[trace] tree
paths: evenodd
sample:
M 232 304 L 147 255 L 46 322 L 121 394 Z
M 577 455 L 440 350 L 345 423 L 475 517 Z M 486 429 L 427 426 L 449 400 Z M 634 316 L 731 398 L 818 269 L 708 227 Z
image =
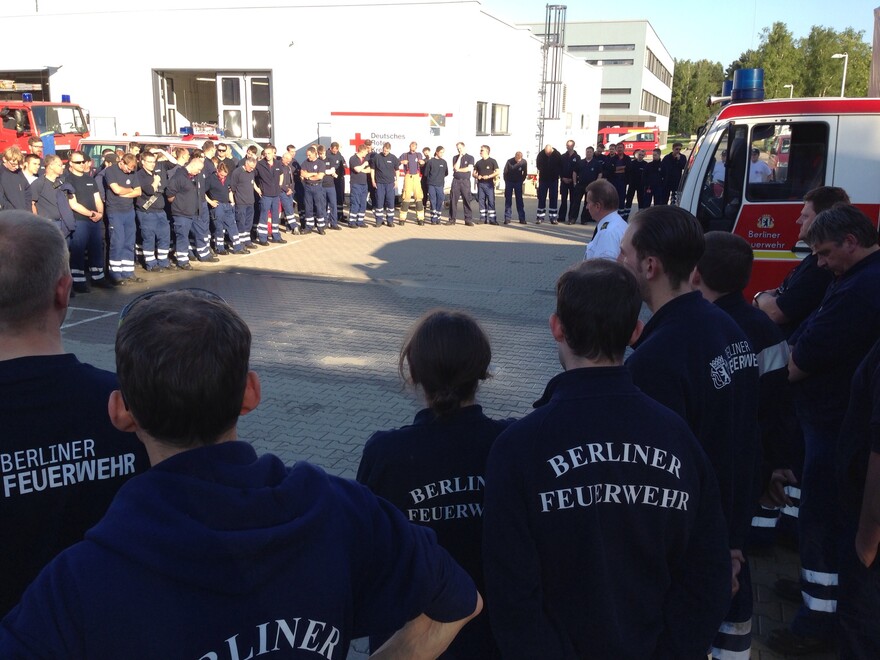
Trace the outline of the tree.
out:
M 758 66 L 764 69 L 764 79 L 765 97 L 770 98 L 778 98 L 789 95 L 784 85 L 793 83 L 799 92 L 801 74 L 803 70 L 802 55 L 792 34 L 783 22 L 776 22 L 769 28 L 763 28 L 760 45 L 757 54 Z
M 688 60 L 676 60 L 672 92 L 672 98 L 670 114 L 670 132 L 691 134 L 708 119 L 711 110 L 705 105 L 708 97 L 719 93 L 724 76 L 722 65 L 718 62 L 712 62 L 706 59 L 695 62 Z
M 784 84 L 794 84 L 794 94 L 801 97 L 814 96 L 839 96 L 844 63 L 830 58 L 835 53 L 849 53 L 847 73 L 846 94 L 853 97 L 866 96 L 870 70 L 871 46 L 864 41 L 864 32 L 849 28 L 839 31 L 821 26 L 814 26 L 806 37 L 795 39 L 784 23 L 778 22 L 762 31 L 760 44 L 756 50 L 747 50 L 727 68 L 727 77 L 732 78 L 734 70 L 745 68 L 763 68 L 765 77 L 765 92 L 767 99 L 788 96 Z

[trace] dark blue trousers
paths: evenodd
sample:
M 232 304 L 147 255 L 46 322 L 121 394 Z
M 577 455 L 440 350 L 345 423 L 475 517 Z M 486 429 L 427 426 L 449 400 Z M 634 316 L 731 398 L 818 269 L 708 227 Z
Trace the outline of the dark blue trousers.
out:
M 154 267 L 169 267 L 170 228 L 165 210 L 151 211 L 137 210 L 137 217 L 140 227 L 145 264 L 148 270 Z
M 245 246 L 252 243 L 251 232 L 253 225 L 253 219 L 254 205 L 242 204 L 239 203 L 235 205 L 235 219 L 238 232 L 239 242 Z
M 349 225 L 364 226 L 366 211 L 366 203 L 368 192 L 368 188 L 367 184 L 352 184 L 350 194 Z
M 195 247 L 195 252 L 200 262 L 210 258 L 210 211 L 207 202 L 201 202 L 199 210 L 199 214 L 193 218 L 193 221 L 190 229 Z
M 257 228 L 258 240 L 260 244 L 266 244 L 269 236 L 268 229 L 268 219 L 271 214 L 272 220 L 272 239 L 280 239 L 279 225 L 280 219 L 279 206 L 280 208 L 280 198 L 277 196 L 263 196 L 260 200 L 260 216 Z
M 374 205 L 374 212 L 377 225 L 385 223 L 393 227 L 394 219 L 394 212 L 395 192 L 393 183 L 377 183 L 376 192 L 376 201 Z
M 108 214 L 108 222 L 110 242 L 109 253 L 109 265 L 110 275 L 115 281 L 134 277 L 134 252 L 136 236 L 136 216 L 133 206 L 130 211 L 115 211 Z
M 175 240 L 175 258 L 178 265 L 184 265 L 189 263 L 189 253 L 190 249 L 189 238 L 190 231 L 197 216 L 189 216 L 173 215 L 173 221 Z
M 515 195 L 517 212 L 519 221 L 524 222 L 526 218 L 523 199 L 523 182 L 517 182 L 505 181 L 504 195 L 505 201 L 504 221 L 509 222 L 512 217 L 512 206 L 513 198 Z
M 105 262 L 104 253 L 104 225 L 103 221 L 93 222 L 86 220 L 77 220 L 75 230 L 71 238 L 70 247 L 70 263 L 72 278 L 75 283 L 86 284 L 86 260 L 88 260 L 89 268 L 89 275 L 92 281 L 99 281 L 103 279 Z

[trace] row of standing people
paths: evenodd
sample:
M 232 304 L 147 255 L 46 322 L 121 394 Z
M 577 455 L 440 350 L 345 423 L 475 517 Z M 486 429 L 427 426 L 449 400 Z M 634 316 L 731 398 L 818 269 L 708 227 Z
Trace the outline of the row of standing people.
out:
M 591 222 L 588 207 L 580 208 L 587 186 L 597 179 L 604 178 L 614 185 L 618 193 L 620 215 L 626 219 L 635 199 L 640 209 L 655 205 L 665 205 L 674 200 L 687 160 L 681 152 L 683 144 L 675 142 L 671 152 L 663 157 L 661 149 L 654 149 L 652 161 L 646 161 L 644 150 L 636 150 L 633 158 L 626 154 L 624 144 L 611 145 L 606 154 L 602 143 L 595 149 L 591 146 L 586 148 L 582 158 L 576 151 L 574 140 L 568 140 L 565 153 L 560 153 L 551 145 L 546 145 L 536 158 L 538 208 L 536 221 L 540 223 L 548 219 L 551 224 L 556 224 L 561 220 L 570 224 Z M 520 220 L 524 222 L 524 214 L 519 203 Z

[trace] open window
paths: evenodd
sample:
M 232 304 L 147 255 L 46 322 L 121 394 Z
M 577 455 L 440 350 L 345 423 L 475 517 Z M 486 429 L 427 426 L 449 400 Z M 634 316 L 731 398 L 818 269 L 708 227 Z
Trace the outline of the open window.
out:
M 827 164 L 829 132 L 828 123 L 814 121 L 755 125 L 752 130 L 749 153 L 748 183 L 746 189 L 747 200 L 756 202 L 800 201 L 806 192 L 824 184 Z
M 717 142 L 701 185 L 699 206 L 697 212 L 697 217 L 705 231 L 721 230 L 728 231 L 732 229 L 742 203 L 742 193 L 746 167 L 748 126 L 731 124 L 724 132 Z

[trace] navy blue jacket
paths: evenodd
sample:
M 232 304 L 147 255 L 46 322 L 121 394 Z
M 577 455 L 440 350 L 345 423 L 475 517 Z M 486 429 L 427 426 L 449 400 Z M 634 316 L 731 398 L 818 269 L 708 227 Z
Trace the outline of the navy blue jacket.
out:
M 749 527 L 757 493 L 754 486 L 758 444 L 757 407 L 759 389 L 757 359 L 745 334 L 727 314 L 705 300 L 698 291 L 679 296 L 661 307 L 648 322 L 633 353 L 626 362 L 635 383 L 642 391 L 680 415 L 688 423 L 709 457 L 718 481 L 732 549 L 741 549 Z
M 763 490 L 773 470 L 792 467 L 795 437 L 798 432 L 788 377 L 788 364 L 790 350 L 782 331 L 766 314 L 748 303 L 743 297 L 741 292 L 735 292 L 719 297 L 714 303 L 730 315 L 747 336 L 757 357 L 759 374 L 758 424 L 760 433 L 762 457 L 757 483 L 759 490 Z
M 552 378 L 535 412 L 510 426 L 492 446 L 487 469 L 484 520 L 484 551 L 488 606 L 492 627 L 505 659 L 585 659 L 703 658 L 730 604 L 730 560 L 718 489 L 711 466 L 687 425 L 676 415 L 638 391 L 624 367 L 574 369 Z
M 100 520 L 117 491 L 130 477 L 147 469 L 149 464 L 144 447 L 133 434 L 120 432 L 113 427 L 107 413 L 109 393 L 118 388 L 115 374 L 80 363 L 73 354 L 64 355 L 24 357 L 0 362 L 0 515 L 4 532 L 0 537 L 0 616 L 5 615 L 19 600 L 26 587 L 61 550 L 81 540 L 88 529 Z
M 275 197 L 280 196 L 282 192 L 280 183 L 283 172 L 282 168 L 283 164 L 280 158 L 274 158 L 271 165 L 266 159 L 262 158 L 257 161 L 255 171 L 255 180 L 263 196 L 268 197 Z
M 581 158 L 579 154 L 575 152 L 569 155 L 568 152 L 562 152 L 561 154 L 560 177 L 566 179 L 572 179 L 572 173 L 576 170 Z
M 195 217 L 199 215 L 200 207 L 200 201 L 199 182 L 201 174 L 191 177 L 189 173 L 185 167 L 178 167 L 170 174 L 166 189 L 166 196 L 171 199 L 170 204 L 171 213 L 176 216 Z
M 443 188 L 449 172 L 447 162 L 443 158 L 432 157 L 426 164 L 424 176 L 429 186 L 435 186 Z
M 31 196 L 29 190 L 29 185 L 23 173 L 20 169 L 13 172 L 9 171 L 5 166 L 0 165 L 0 210 L 12 210 L 16 209 L 31 212 Z
M 842 512 L 849 527 L 856 528 L 861 511 L 868 463 L 870 452 L 880 454 L 880 341 L 878 341 L 857 369 L 851 384 L 851 394 L 848 408 L 837 444 L 836 467 Z M 880 562 L 875 561 L 871 568 L 876 572 L 880 571 Z
M 576 169 L 577 179 L 577 187 L 584 189 L 591 183 L 597 180 L 604 170 L 604 161 L 595 156 L 590 160 L 582 159 L 578 164 Z
M 492 420 L 484 415 L 480 406 L 474 405 L 462 409 L 447 418 L 437 418 L 428 408 L 419 412 L 410 426 L 374 434 L 366 443 L 356 479 L 399 508 L 411 522 L 434 529 L 439 543 L 472 577 L 480 591 L 484 590 L 482 562 L 482 514 L 485 467 L 490 447 L 497 437 L 513 420 Z M 498 655 L 485 611 L 461 631 L 443 658 L 489 659 Z M 371 648 L 374 652 L 404 622 L 399 622 L 384 635 L 371 637 Z
M 477 603 L 474 583 L 437 543 L 432 531 L 409 524 L 397 509 L 354 482 L 332 477 L 305 462 L 289 468 L 273 455 L 258 456 L 245 442 L 226 442 L 183 452 L 161 462 L 121 488 L 104 518 L 77 544 L 54 560 L 29 588 L 20 604 L 0 625 L 0 658 L 41 657 L 97 660 L 115 658 L 246 658 L 281 650 L 277 657 L 345 659 L 351 638 L 386 629 L 390 621 L 408 620 L 423 612 L 437 621 L 451 621 L 469 615 Z
M 781 326 L 786 338 L 790 337 L 807 317 L 820 305 L 829 285 L 833 279 L 832 273 L 828 270 L 818 266 L 818 259 L 816 255 L 810 254 L 803 259 L 785 278 L 776 291 L 776 304 L 789 320 Z
M 673 191 L 677 190 L 679 186 L 681 178 L 687 163 L 687 159 L 684 155 L 680 153 L 677 159 L 673 153 L 668 153 L 661 159 L 661 168 L 662 176 L 666 189 Z
M 798 411 L 810 416 L 811 420 L 837 432 L 848 405 L 850 382 L 857 367 L 870 350 L 880 333 L 880 251 L 876 251 L 854 265 L 829 286 L 819 308 L 814 311 L 792 336 L 790 342 L 793 346 L 793 359 L 796 366 L 810 375 L 794 385 L 794 392 Z
M 546 182 L 559 178 L 562 167 L 562 155 L 554 148 L 549 155 L 542 149 L 538 154 L 536 158 L 536 167 L 539 173 L 539 177 Z

